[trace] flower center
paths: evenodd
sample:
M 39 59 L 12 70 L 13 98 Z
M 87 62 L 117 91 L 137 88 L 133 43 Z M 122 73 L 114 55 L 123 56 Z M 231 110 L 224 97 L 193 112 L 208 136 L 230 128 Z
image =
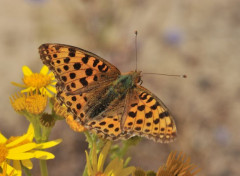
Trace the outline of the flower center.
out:
M 37 90 L 37 93 L 35 94 L 34 95 L 31 91 L 28 95 L 26 99 L 26 110 L 31 113 L 34 114 L 40 114 L 45 110 L 47 103 L 47 96 L 45 95 L 40 95 Z
M 26 86 L 30 87 L 34 87 L 39 89 L 40 88 L 45 87 L 50 84 L 52 79 L 50 78 L 53 78 L 49 75 L 45 75 L 37 73 L 33 73 L 32 75 L 28 76 L 24 76 L 23 81 L 24 82 Z
M 0 143 L 0 165 L 4 160 L 5 162 L 8 152 L 8 150 L 5 145 L 6 144 Z

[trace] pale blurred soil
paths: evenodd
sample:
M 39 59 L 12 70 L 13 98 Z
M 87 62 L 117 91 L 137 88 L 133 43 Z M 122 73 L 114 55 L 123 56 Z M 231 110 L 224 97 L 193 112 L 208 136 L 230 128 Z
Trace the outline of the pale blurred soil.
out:
M 38 52 L 38 47 L 43 43 L 51 42 L 67 44 L 80 47 L 93 52 L 114 64 L 124 73 L 135 69 L 134 30 L 139 30 L 138 47 L 138 69 L 144 72 L 151 72 L 173 74 L 187 74 L 189 79 L 183 79 L 151 75 L 143 75 L 143 85 L 159 97 L 168 107 L 174 116 L 178 130 L 178 137 L 176 141 L 170 144 L 161 144 L 145 139 L 138 145 L 132 148 L 129 153 L 132 157 L 131 164 L 147 170 L 156 170 L 165 161 L 170 151 L 175 150 L 185 152 L 202 171 L 198 176 L 235 176 L 240 175 L 239 165 L 240 159 L 240 131 L 239 127 L 240 121 L 240 29 L 240 1 L 236 0 L 208 0 L 196 1 L 190 0 L 172 1 L 145 1 L 141 0 L 125 1 L 88 1 L 64 0 L 60 1 L 40 0 L 23 0 L 15 1 L 1 0 L 0 5 L 0 42 L 1 62 L 0 67 L 1 83 L 0 130 L 5 136 L 20 135 L 26 131 L 28 123 L 24 118 L 14 112 L 9 102 L 9 96 L 20 90 L 9 83 L 13 81 L 21 83 L 22 74 L 21 67 L 27 64 L 33 71 L 38 72 L 42 66 Z M 65 176 L 63 175 L 81 176 L 85 162 L 85 155 L 84 151 L 87 147 L 84 135 L 73 132 L 63 121 L 56 124 L 50 139 L 63 138 L 62 144 L 50 150 L 55 154 L 56 159 L 49 162 L 50 175 Z M 38 176 L 38 166 L 34 165 L 34 175 Z

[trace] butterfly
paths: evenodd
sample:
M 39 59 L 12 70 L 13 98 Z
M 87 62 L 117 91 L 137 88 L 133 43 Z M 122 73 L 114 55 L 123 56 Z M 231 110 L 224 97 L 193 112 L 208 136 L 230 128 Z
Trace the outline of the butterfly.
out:
M 44 64 L 48 66 L 55 76 L 58 81 L 56 85 L 57 91 L 57 99 L 62 103 L 67 106 L 69 111 L 73 114 L 75 120 L 100 137 L 111 140 L 123 139 L 127 139 L 134 136 L 144 136 L 157 142 L 166 143 L 173 141 L 176 136 L 176 125 L 169 111 L 160 99 L 148 90 L 140 85 L 141 79 L 141 71 L 133 71 L 123 74 L 113 65 L 97 55 L 83 49 L 68 45 L 60 44 L 50 44 L 42 44 L 39 48 L 40 57 Z

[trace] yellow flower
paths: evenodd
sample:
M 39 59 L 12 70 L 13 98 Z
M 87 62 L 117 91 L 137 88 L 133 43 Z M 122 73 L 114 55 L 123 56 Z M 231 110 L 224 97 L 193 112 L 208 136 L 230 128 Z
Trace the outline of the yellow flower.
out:
M 77 121 L 73 119 L 73 116 L 69 114 L 66 118 L 66 121 L 70 128 L 75 131 L 78 132 L 83 132 L 87 130 L 87 129 L 78 122 Z
M 54 146 L 60 143 L 61 139 L 56 140 L 38 144 L 32 141 L 34 136 L 34 130 L 32 125 L 30 123 L 27 133 L 21 136 L 11 137 L 8 139 L 1 134 L 3 133 L 0 133 L 0 167 L 3 168 L 5 164 L 7 167 L 6 172 L 9 176 L 13 170 L 15 174 L 20 176 L 22 173 L 21 168 L 21 164 L 27 168 L 31 170 L 33 166 L 30 159 L 35 158 L 43 160 L 53 159 L 55 156 L 51 153 L 41 150 L 44 149 L 49 148 Z
M 124 168 L 123 164 L 123 160 L 118 158 L 117 157 L 110 162 L 106 167 L 107 168 L 103 169 L 104 164 L 108 153 L 111 146 L 111 142 L 109 141 L 105 144 L 97 159 L 96 143 L 93 143 L 92 155 L 90 156 L 88 155 L 87 151 L 85 151 L 86 153 L 87 162 L 88 174 L 90 176 L 127 176 L 131 174 L 135 171 L 135 167 L 130 167 Z
M 57 101 L 59 100 L 53 99 L 53 108 L 56 114 L 59 116 L 66 118 L 69 114 L 67 111 L 67 107 L 66 106 L 62 104 L 62 105 Z
M 174 176 L 172 175 L 181 176 L 193 176 L 197 174 L 200 170 L 198 168 L 196 171 L 196 166 L 192 164 L 191 165 L 190 158 L 187 158 L 184 154 L 183 156 L 181 152 L 177 157 L 176 152 L 171 152 L 167 160 L 166 164 L 160 167 L 157 173 L 157 176 Z
M 24 93 L 18 93 L 11 97 L 10 100 L 11 104 L 15 111 L 20 112 L 25 110 L 30 113 L 33 114 L 40 114 L 45 110 L 47 103 L 47 97 L 45 93 L 41 94 L 37 91 L 36 90 L 34 94 L 32 91 L 28 92 L 26 96 Z
M 24 73 L 23 81 L 24 85 L 13 82 L 11 83 L 17 86 L 22 88 L 26 88 L 20 92 L 28 92 L 36 90 L 39 90 L 42 94 L 42 92 L 46 92 L 46 93 L 50 98 L 51 96 L 52 98 L 53 94 L 56 94 L 56 90 L 55 86 L 56 82 L 54 75 L 52 72 L 48 74 L 49 70 L 47 66 L 45 66 L 45 65 L 41 68 L 40 73 L 33 73 L 29 67 L 25 66 L 22 67 L 23 75 Z
M 65 118 L 67 123 L 70 127 L 73 130 L 77 132 L 83 132 L 87 130 L 87 129 L 78 122 L 75 120 L 74 120 L 73 116 L 69 113 L 67 111 L 67 107 L 64 105 L 60 105 L 60 103 L 56 100 L 54 100 L 54 109 L 55 113 L 59 116 L 61 116 Z

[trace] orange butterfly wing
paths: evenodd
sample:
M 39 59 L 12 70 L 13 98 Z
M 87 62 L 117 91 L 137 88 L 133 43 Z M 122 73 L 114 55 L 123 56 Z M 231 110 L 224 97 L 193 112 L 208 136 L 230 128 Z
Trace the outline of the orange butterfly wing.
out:
M 175 123 L 172 117 L 167 108 L 160 99 L 145 88 L 139 85 L 138 84 L 133 92 L 132 99 L 128 113 L 128 114 L 123 121 L 123 129 L 127 131 L 136 135 L 144 136 L 158 142 L 166 143 L 170 142 L 174 140 L 177 132 Z
M 117 109 L 113 112 L 109 109 L 105 114 L 102 115 L 106 117 L 99 120 L 95 120 L 87 124 L 92 129 L 98 134 L 108 139 L 115 140 L 123 138 L 127 139 L 134 136 L 143 136 L 153 140 L 157 142 L 166 143 L 170 142 L 174 140 L 177 132 L 175 123 L 169 111 L 160 99 L 158 98 L 145 88 L 141 86 L 137 85 L 137 87 L 132 90 L 128 94 L 125 99 L 118 103 Z
M 97 94 L 101 94 L 105 90 L 106 90 L 108 85 L 113 81 L 120 75 L 120 71 L 114 66 L 105 60 L 98 56 L 92 53 L 76 47 L 67 45 L 59 44 L 44 44 L 39 47 L 40 58 L 42 59 L 43 63 L 47 65 L 54 74 L 58 82 L 56 86 L 58 91 L 57 98 L 66 105 L 76 118 L 78 116 L 83 123 L 85 117 L 84 108 L 92 97 L 96 97 Z M 92 102 L 97 101 L 93 99 Z

